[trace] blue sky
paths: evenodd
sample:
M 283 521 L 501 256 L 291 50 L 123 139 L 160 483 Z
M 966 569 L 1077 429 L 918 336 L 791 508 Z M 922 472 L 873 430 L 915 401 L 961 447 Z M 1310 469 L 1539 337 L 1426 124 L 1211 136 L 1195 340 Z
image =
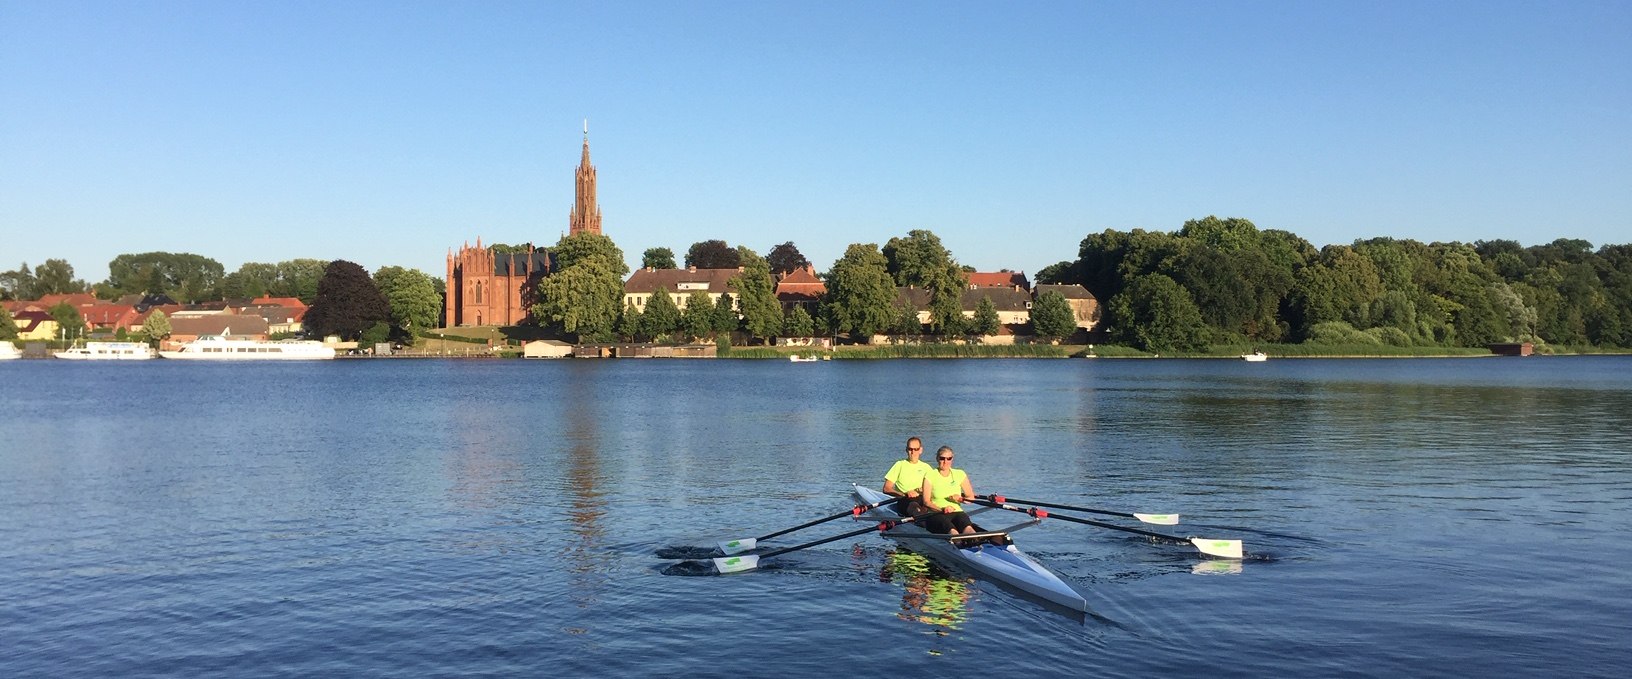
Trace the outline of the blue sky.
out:
M 915 228 L 934 230 L 960 261 L 983 270 L 1034 270 L 1073 257 L 1083 236 L 1108 229 L 1177 230 L 1186 219 L 1228 215 L 1299 234 L 1318 246 L 1380 235 L 1431 241 L 1586 239 L 1596 245 L 1632 241 L 1632 2 L 1069 2 L 1065 3 L 635 2 L 91 2 L 0 0 L 0 269 L 65 257 L 87 281 L 102 280 L 114 255 L 155 250 L 200 253 L 226 265 L 306 257 L 414 267 L 442 277 L 446 251 L 467 241 L 555 243 L 566 228 L 583 119 L 588 117 L 606 230 L 636 266 L 643 249 L 717 238 L 761 252 L 790 239 L 823 270 L 852 242 L 880 243 Z

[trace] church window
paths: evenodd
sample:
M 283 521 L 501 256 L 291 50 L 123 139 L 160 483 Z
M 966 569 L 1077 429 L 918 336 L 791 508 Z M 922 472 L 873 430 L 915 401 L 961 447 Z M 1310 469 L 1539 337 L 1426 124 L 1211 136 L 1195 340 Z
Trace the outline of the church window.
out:
M 483 298 L 482 281 L 475 281 L 474 302 L 476 304 L 483 304 Z

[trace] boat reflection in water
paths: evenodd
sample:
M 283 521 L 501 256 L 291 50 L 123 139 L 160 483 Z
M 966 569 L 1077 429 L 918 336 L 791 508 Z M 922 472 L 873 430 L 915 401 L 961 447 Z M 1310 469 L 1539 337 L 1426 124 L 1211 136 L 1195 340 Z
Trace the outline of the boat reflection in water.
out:
M 968 619 L 970 595 L 967 582 L 935 569 L 926 557 L 898 548 L 886 557 L 880 576 L 881 581 L 901 584 L 903 588 L 901 609 L 897 614 L 898 618 L 956 631 Z

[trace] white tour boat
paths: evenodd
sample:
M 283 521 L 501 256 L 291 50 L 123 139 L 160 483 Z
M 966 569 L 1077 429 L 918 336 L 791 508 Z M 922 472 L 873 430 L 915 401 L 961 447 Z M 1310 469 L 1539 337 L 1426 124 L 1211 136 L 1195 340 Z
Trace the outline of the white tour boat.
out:
M 1249 354 L 1245 354 L 1241 356 L 1242 359 L 1249 362 L 1260 362 L 1267 361 L 1268 355 L 1260 351 Z
M 16 359 L 21 358 L 22 354 L 11 341 L 0 340 L 0 360 Z
M 336 358 L 336 350 L 317 341 L 305 340 L 286 340 L 274 341 L 247 339 L 234 339 L 230 337 L 230 329 L 226 329 L 220 336 L 205 336 L 183 344 L 178 351 L 159 351 L 160 356 L 167 359 L 194 360 L 319 360 Z
M 57 358 L 71 360 L 146 360 L 155 358 L 157 354 L 151 347 L 144 343 L 136 342 L 91 342 L 52 354 Z

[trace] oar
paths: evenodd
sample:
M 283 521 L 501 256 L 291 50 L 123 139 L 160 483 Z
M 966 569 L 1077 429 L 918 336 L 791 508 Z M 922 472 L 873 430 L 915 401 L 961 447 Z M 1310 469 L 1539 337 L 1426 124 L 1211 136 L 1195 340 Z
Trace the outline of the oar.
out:
M 1027 514 L 1041 518 L 1054 518 L 1076 523 L 1116 530 L 1173 541 L 1190 543 L 1203 553 L 1224 558 L 1239 559 L 1243 558 L 1243 546 L 1241 540 L 1225 540 L 1190 537 L 1182 538 L 1170 535 L 1080 518 L 1048 513 L 1044 510 L 1033 508 L 1029 509 L 978 499 L 974 503 Z
M 876 531 L 882 531 L 894 526 L 897 522 L 883 522 L 876 525 L 830 537 L 757 555 L 728 556 L 712 559 L 717 571 L 722 574 L 740 572 L 755 569 L 762 558 L 767 558 Z M 912 519 L 901 519 L 902 523 Z
M 1029 500 L 1017 499 L 994 494 L 985 496 L 977 496 L 982 499 L 988 499 L 999 504 L 1009 502 L 1044 507 L 1076 511 L 1135 519 L 1145 523 L 1157 525 L 1175 525 L 1179 523 L 1179 514 L 1162 514 L 1132 513 L 1088 508 Z
M 849 510 L 790 528 L 778 531 L 756 538 L 745 538 L 734 540 L 717 542 L 718 546 L 722 553 L 728 556 L 752 550 L 756 547 L 758 541 L 765 540 L 830 521 L 849 516 L 858 516 L 873 509 L 900 501 L 901 497 L 892 498 L 868 505 L 857 505 Z

